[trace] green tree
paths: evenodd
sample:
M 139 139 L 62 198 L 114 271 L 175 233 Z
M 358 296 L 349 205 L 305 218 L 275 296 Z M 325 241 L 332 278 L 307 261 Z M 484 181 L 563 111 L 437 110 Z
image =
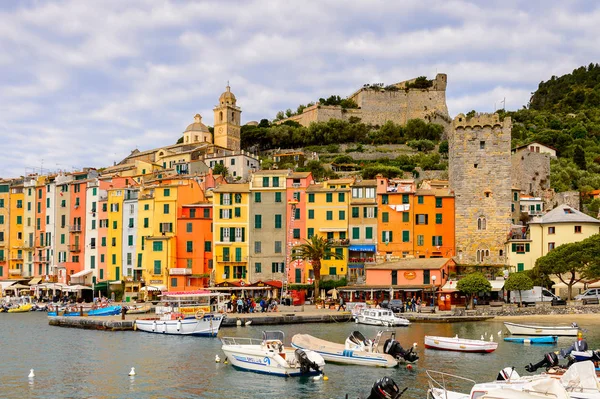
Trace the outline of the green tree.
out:
M 533 287 L 533 282 L 530 277 L 526 274 L 521 272 L 521 273 L 511 273 L 505 283 L 504 288 L 509 291 L 519 291 L 519 305 L 522 306 L 522 298 L 521 291 L 526 290 L 531 290 Z
M 218 163 L 213 167 L 213 174 L 218 175 L 227 176 L 229 173 L 227 167 L 222 164 Z
M 294 115 L 291 109 L 288 108 L 285 112 L 286 117 L 292 117 L 290 116 Z
M 292 256 L 293 261 L 299 259 L 310 262 L 312 266 L 314 274 L 314 291 L 315 300 L 319 293 L 319 285 L 321 274 L 321 263 L 322 259 L 341 259 L 344 257 L 332 250 L 332 246 L 328 240 L 321 236 L 313 235 L 309 240 L 305 240 L 305 243 L 293 247 Z
M 439 144 L 438 151 L 440 154 L 444 154 L 447 155 L 449 151 L 449 144 L 447 140 L 444 140 Z
M 427 152 L 432 150 L 435 148 L 435 144 L 431 141 L 429 140 L 423 139 L 421 140 L 411 140 L 406 144 L 410 147 L 419 151 Z
M 579 145 L 578 145 L 574 148 L 573 159 L 574 163 L 582 170 L 587 170 L 587 166 L 584 149 Z
M 476 272 L 477 273 L 472 273 L 463 278 L 459 280 L 456 286 L 458 290 L 464 293 L 467 297 L 468 301 L 468 305 L 472 307 L 472 302 L 474 295 L 481 293 L 491 292 L 491 283 L 487 280 L 483 274 Z
M 177 140 L 176 144 L 182 144 L 184 139 L 184 137 L 182 136 Z

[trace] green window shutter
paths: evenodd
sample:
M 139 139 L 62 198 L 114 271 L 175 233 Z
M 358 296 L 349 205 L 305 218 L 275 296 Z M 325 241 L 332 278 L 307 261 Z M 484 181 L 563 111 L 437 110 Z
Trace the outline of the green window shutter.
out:
M 359 207 L 352 207 L 352 218 L 358 218 L 359 216 Z
M 443 238 L 442 236 L 438 236 L 438 245 L 441 246 L 443 245 Z
M 237 207 L 235 208 L 234 209 L 234 216 L 237 218 L 241 217 L 241 208 Z
M 275 228 L 281 228 L 282 226 L 282 215 L 278 214 L 276 214 L 275 217 Z
M 262 228 L 262 215 L 255 215 L 255 228 L 258 229 Z
M 367 218 L 367 207 L 363 207 L 363 218 Z
M 309 193 L 308 196 L 308 202 L 310 203 L 314 203 L 315 201 L 314 193 Z
M 326 202 L 331 203 L 332 201 L 333 196 L 332 193 L 326 193 Z
M 424 244 L 424 235 L 418 235 L 417 238 L 417 245 L 419 246 L 423 246 Z
M 138 253 L 137 256 L 137 267 L 140 268 L 142 267 L 142 253 Z
M 193 252 L 193 242 L 191 241 L 187 241 L 186 244 L 186 251 L 189 252 Z
M 223 219 L 223 209 L 219 209 L 219 218 L 222 219 Z
M 101 246 L 104 247 L 106 246 L 106 237 L 101 237 Z M 61 234 L 61 244 L 64 244 L 64 234 Z
M 260 203 L 261 201 L 261 193 L 259 192 L 255 192 L 254 197 L 255 203 Z
M 329 275 L 334 275 L 338 274 L 336 272 L 336 267 L 329 267 Z
M 436 224 L 442 224 L 442 214 L 436 214 Z
M 374 207 L 374 217 L 377 218 L 378 214 L 378 208 L 376 207 Z
M 133 235 L 128 235 L 128 244 L 129 246 L 133 246 L 134 245 L 133 240 Z
M 223 205 L 224 198 L 224 194 L 222 192 L 219 197 L 220 205 Z
M 300 239 L 300 229 L 295 228 L 294 230 L 293 228 L 293 238 L 296 239 Z
M 307 238 L 309 239 L 314 236 L 314 228 L 308 228 L 307 231 Z
M 236 228 L 233 227 L 229 228 L 229 235 L 230 233 L 229 237 L 230 241 L 231 242 L 235 241 L 235 229 Z
M 525 252 L 530 252 L 530 245 L 529 243 L 525 243 Z
M 402 221 L 405 222 L 410 222 L 410 213 L 408 212 L 403 212 L 402 215 Z
M 345 193 L 338 193 L 338 202 L 344 202 L 345 200 Z
M 432 246 L 435 246 L 436 244 L 436 236 L 432 236 Z
M 365 230 L 365 238 L 368 239 L 372 239 L 373 237 L 373 228 L 371 227 L 366 227 Z
M 154 269 L 153 271 L 155 275 L 160 275 L 161 273 L 161 261 L 159 260 L 155 260 L 154 263 Z
M 389 213 L 387 212 L 382 212 L 382 222 L 385 223 L 389 222 Z
M 241 236 L 242 242 L 245 242 L 245 228 L 242 228 L 242 234 Z
M 360 237 L 360 228 L 356 227 L 353 227 L 352 230 L 352 239 L 359 239 Z
M 410 240 L 410 232 L 405 230 L 402 233 L 402 241 L 405 242 L 409 242 Z
M 164 214 L 169 214 L 170 210 L 169 208 L 169 204 L 164 204 L 163 207 Z
M 191 233 L 193 230 L 193 224 L 188 222 L 187 224 L 186 222 L 186 231 L 187 233 Z
M 326 214 L 326 220 L 333 220 L 333 215 L 332 217 L 333 211 L 327 211 Z
M 437 198 L 435 199 L 436 203 L 436 208 L 442 208 L 442 198 Z
M 308 219 L 314 219 L 314 210 L 310 209 L 309 211 L 308 209 Z
M 381 237 L 381 242 L 386 242 L 386 237 L 385 233 L 387 232 L 383 231 L 382 230 Z
M 204 251 L 207 252 L 211 252 L 212 250 L 211 245 L 211 241 L 205 241 L 204 244 Z
M 402 203 L 405 204 L 409 204 L 409 195 L 407 194 L 403 194 L 402 197 Z
M 222 226 L 220 229 L 220 242 L 223 242 L 224 238 L 224 229 Z
M 418 196 L 418 204 L 423 204 L 424 202 L 424 198 L 421 194 L 421 196 Z
M 263 177 L 263 182 L 262 186 L 265 187 L 269 187 L 269 177 Z
M 276 192 L 275 195 L 275 202 L 282 202 L 282 193 L 280 192 Z
M 345 220 L 345 212 L 344 210 L 340 210 L 339 213 L 339 220 Z
M 388 194 L 382 194 L 382 204 L 388 204 L 389 200 L 389 198 Z
M 230 268 L 229 266 L 225 266 L 224 269 L 225 278 L 228 279 L 230 278 Z
M 237 262 L 241 262 L 242 260 L 242 248 L 235 248 L 235 261 Z
M 230 248 L 228 247 L 224 247 L 223 250 L 223 260 L 225 261 L 229 261 L 230 252 Z
M 144 228 L 148 228 L 149 226 L 149 218 L 144 218 L 144 222 L 143 224 Z
M 524 271 L 524 263 L 518 263 L 517 266 L 517 271 L 519 272 Z
M 255 265 L 255 272 L 257 273 L 261 273 L 262 266 L 260 262 L 256 262 Z
M 294 217 L 295 219 L 299 219 L 301 218 L 300 209 L 298 208 L 296 208 L 294 212 Z
M 279 187 L 279 177 L 273 177 L 273 187 Z
M 516 243 L 512 243 L 512 252 L 517 252 L 517 245 Z
M 339 256 L 339 260 L 343 260 L 344 259 L 343 254 L 344 254 L 343 252 L 344 250 L 345 249 L 337 247 L 339 248 L 335 248 L 335 253 Z
M 164 191 L 164 195 L 165 197 L 169 197 L 170 195 L 170 189 L 168 188 L 166 188 L 162 191 Z

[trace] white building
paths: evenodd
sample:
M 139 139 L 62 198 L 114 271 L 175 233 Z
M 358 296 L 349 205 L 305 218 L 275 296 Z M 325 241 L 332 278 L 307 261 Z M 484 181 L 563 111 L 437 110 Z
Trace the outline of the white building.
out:
M 235 180 L 248 181 L 249 175 L 254 172 L 260 169 L 260 162 L 258 156 L 247 152 L 243 150 L 224 155 L 222 154 L 208 154 L 204 157 L 204 161 L 207 166 L 212 169 L 218 164 L 224 165 L 227 169 L 229 173 L 229 176 L 233 177 Z
M 139 191 L 138 189 L 126 188 L 124 192 L 123 210 L 122 217 L 123 234 L 122 241 L 122 254 L 123 276 L 131 277 L 134 275 L 133 270 L 136 265 L 136 249 L 137 233 L 138 197 Z

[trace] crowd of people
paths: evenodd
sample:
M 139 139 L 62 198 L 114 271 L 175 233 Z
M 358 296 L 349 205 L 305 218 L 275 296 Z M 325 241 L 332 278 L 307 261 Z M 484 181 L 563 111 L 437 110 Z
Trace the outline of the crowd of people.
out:
M 275 298 L 269 299 L 261 298 L 258 302 L 258 304 L 254 298 L 249 298 L 236 297 L 234 293 L 230 299 L 227 303 L 227 311 L 231 313 L 244 313 L 267 312 L 278 312 L 278 303 Z

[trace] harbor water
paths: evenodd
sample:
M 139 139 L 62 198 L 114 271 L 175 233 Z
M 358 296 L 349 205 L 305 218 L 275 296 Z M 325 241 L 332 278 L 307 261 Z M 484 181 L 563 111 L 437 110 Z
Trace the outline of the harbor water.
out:
M 568 346 L 574 341 L 574 337 L 560 337 L 558 345 L 525 345 L 503 342 L 502 337 L 507 333 L 500 321 L 442 324 L 414 323 L 409 327 L 397 329 L 397 338 L 405 348 L 417 342 L 420 359 L 412 371 L 404 367 L 387 369 L 327 364 L 325 374 L 329 377 L 328 381 L 305 378 L 281 378 L 236 370 L 229 364 L 215 362 L 216 354 L 224 359 L 219 339 L 155 335 L 134 331 L 113 332 L 82 330 L 49 326 L 46 313 L 0 314 L 0 397 L 5 398 L 304 398 L 356 398 L 366 396 L 375 380 L 388 375 L 402 388 L 409 387 L 402 399 L 425 398 L 427 386 L 426 368 L 459 375 L 479 381 L 493 380 L 502 367 L 514 366 L 519 373 L 525 374 L 524 365 L 539 361 L 544 353 Z M 295 333 L 308 333 L 328 340 L 342 342 L 353 330 L 359 330 L 369 338 L 373 338 L 379 328 L 348 323 L 286 325 L 280 327 L 254 326 L 221 329 L 219 336 L 234 336 L 260 338 L 262 330 L 277 329 L 285 332 L 287 342 Z M 491 335 L 500 343 L 496 352 L 489 354 L 469 354 L 428 350 L 423 347 L 423 335 L 456 336 L 478 340 L 483 335 Z M 600 321 L 587 319 L 578 323 L 588 331 L 584 334 L 591 348 L 600 348 Z M 578 319 L 561 315 L 561 325 Z M 29 369 L 35 369 L 35 378 L 28 379 Z M 131 367 L 135 367 L 136 377 L 128 377 Z

